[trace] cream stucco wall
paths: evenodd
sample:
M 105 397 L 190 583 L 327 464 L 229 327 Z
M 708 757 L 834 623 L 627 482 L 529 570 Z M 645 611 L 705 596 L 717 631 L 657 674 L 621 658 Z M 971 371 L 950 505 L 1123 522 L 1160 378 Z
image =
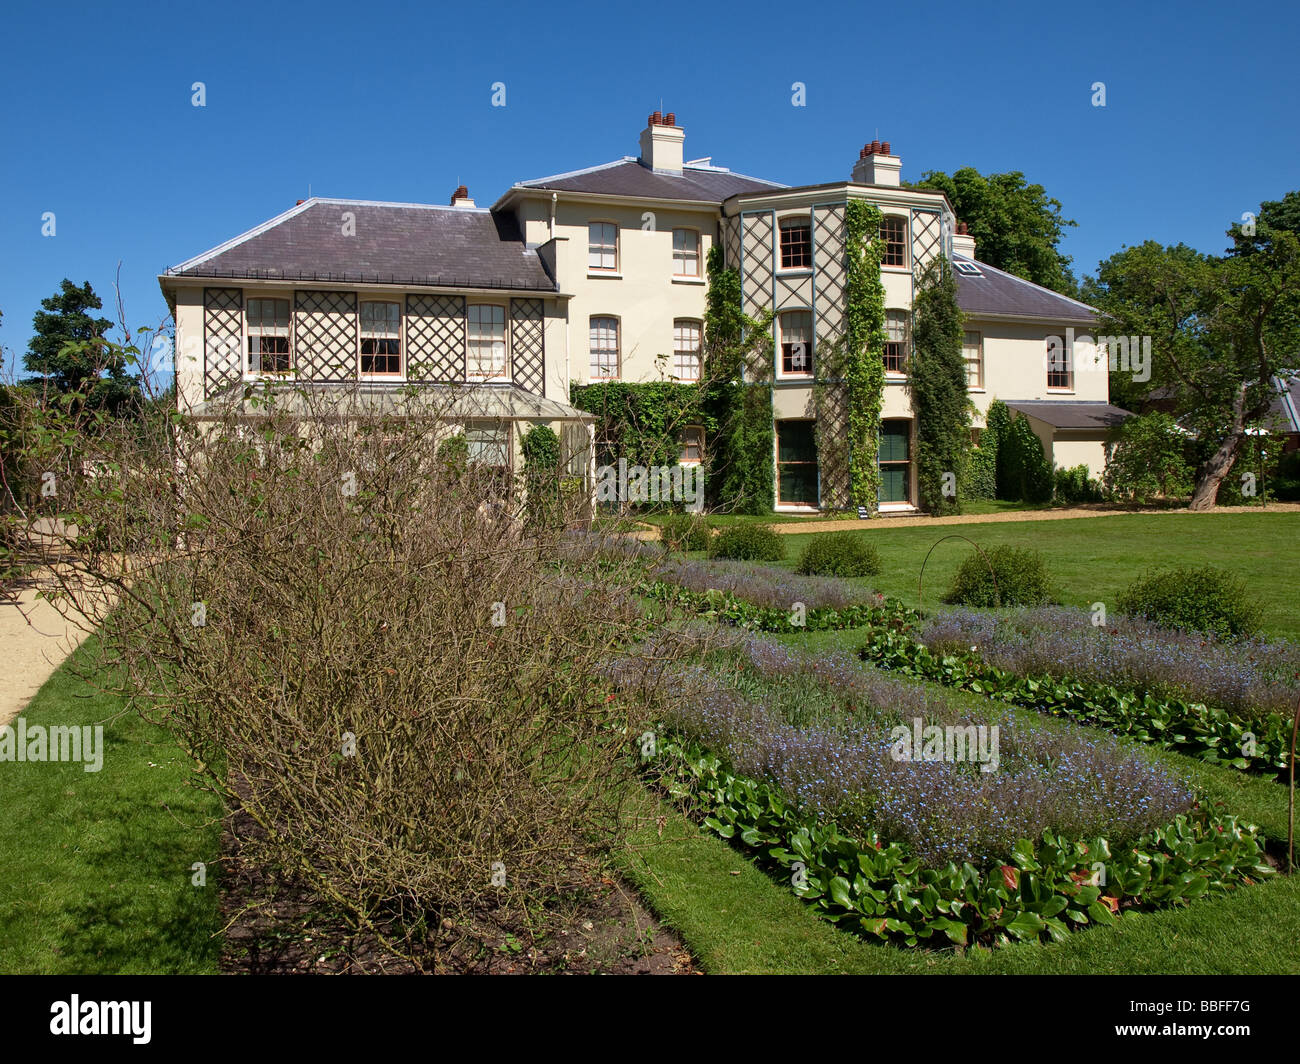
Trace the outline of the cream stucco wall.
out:
M 1053 334 L 1065 339 L 1068 326 L 1047 323 L 1033 324 L 971 319 L 964 324 L 964 330 L 981 332 L 983 344 L 984 388 L 969 392 L 979 412 L 977 424 L 982 425 L 990 403 L 996 398 L 1008 402 L 1028 400 L 1084 401 L 1107 402 L 1109 397 L 1107 363 L 1098 356 L 1095 343 L 1076 341 L 1074 345 L 1074 388 L 1067 390 L 1049 389 L 1047 385 L 1047 337 Z M 1076 337 L 1086 336 L 1086 327 L 1075 326 Z
M 561 291 L 572 297 L 567 303 L 569 320 L 567 358 L 573 383 L 587 383 L 590 378 L 589 319 L 593 316 L 611 316 L 619 319 L 620 379 L 630 381 L 669 379 L 673 373 L 673 325 L 675 318 L 703 321 L 706 295 L 705 264 L 717 235 L 717 208 L 676 207 L 668 204 L 634 204 L 560 198 L 556 205 L 554 233 L 556 273 Z M 599 220 L 618 225 L 618 266 L 613 273 L 588 269 L 588 225 Z M 528 244 L 541 245 L 552 239 L 550 198 L 523 199 L 516 210 Z M 700 233 L 699 277 L 693 278 L 674 277 L 672 229 L 689 228 Z

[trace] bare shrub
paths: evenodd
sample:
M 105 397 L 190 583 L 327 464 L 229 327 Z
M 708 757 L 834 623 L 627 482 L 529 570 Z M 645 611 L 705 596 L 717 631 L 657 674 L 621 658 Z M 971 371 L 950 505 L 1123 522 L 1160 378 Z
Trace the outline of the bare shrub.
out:
M 438 445 L 476 414 L 469 391 L 385 393 L 283 387 L 238 396 L 203 419 L 175 416 L 142 431 L 106 431 L 82 438 L 86 471 L 61 488 L 56 511 L 76 526 L 67 538 L 77 564 L 62 576 L 70 608 L 102 621 L 102 640 L 134 706 L 174 734 L 207 784 L 254 819 L 260 830 L 241 840 L 245 856 L 297 876 L 362 928 L 415 937 L 430 920 L 486 907 L 533 907 L 563 885 L 577 860 L 617 840 L 622 786 L 636 767 L 640 707 L 614 695 L 600 665 L 647 634 L 652 624 L 629 593 L 635 563 L 599 563 L 556 522 L 524 524 L 520 478 Z

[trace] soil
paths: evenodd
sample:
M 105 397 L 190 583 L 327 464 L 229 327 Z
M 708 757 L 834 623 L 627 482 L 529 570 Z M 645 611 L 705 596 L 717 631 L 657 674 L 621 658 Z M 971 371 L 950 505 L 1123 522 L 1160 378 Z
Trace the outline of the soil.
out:
M 630 887 L 594 863 L 583 869 L 566 891 L 563 910 L 544 933 L 535 933 L 521 922 L 485 912 L 455 921 L 443 920 L 436 934 L 411 945 L 415 961 L 387 947 L 378 935 L 354 932 L 306 889 L 244 859 L 232 823 L 240 833 L 257 830 L 245 813 L 226 822 L 220 908 L 225 933 L 220 968 L 226 974 L 513 974 L 600 974 L 677 975 L 701 973 L 679 938 L 653 918 Z

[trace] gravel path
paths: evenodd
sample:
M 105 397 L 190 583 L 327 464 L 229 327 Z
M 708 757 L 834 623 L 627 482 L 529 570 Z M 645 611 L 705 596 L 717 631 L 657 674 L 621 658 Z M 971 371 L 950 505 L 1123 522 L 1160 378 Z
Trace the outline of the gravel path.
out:
M 66 619 L 48 602 L 36 597 L 39 587 L 31 586 L 22 589 L 16 600 L 6 598 L 0 602 L 0 725 L 8 724 L 18 716 L 57 667 L 84 639 L 87 633 Z

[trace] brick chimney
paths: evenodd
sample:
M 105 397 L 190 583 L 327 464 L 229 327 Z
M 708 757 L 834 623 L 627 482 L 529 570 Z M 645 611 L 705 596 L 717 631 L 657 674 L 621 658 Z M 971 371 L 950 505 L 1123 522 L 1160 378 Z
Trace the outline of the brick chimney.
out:
M 891 153 L 890 143 L 874 140 L 862 148 L 859 158 L 852 171 L 852 182 L 859 184 L 891 186 L 898 187 L 901 182 L 901 159 Z
M 958 221 L 956 231 L 953 237 L 952 248 L 954 254 L 973 260 L 975 257 L 976 241 L 967 231 L 967 224 Z
M 469 197 L 467 186 L 459 185 L 451 196 L 450 205 L 454 207 L 464 207 L 471 208 L 475 207 L 475 203 L 473 199 Z
M 672 111 L 665 114 L 656 111 L 649 116 L 647 126 L 640 136 L 640 164 L 650 169 L 678 173 L 682 172 L 684 155 L 684 130 L 676 124 L 676 116 Z

